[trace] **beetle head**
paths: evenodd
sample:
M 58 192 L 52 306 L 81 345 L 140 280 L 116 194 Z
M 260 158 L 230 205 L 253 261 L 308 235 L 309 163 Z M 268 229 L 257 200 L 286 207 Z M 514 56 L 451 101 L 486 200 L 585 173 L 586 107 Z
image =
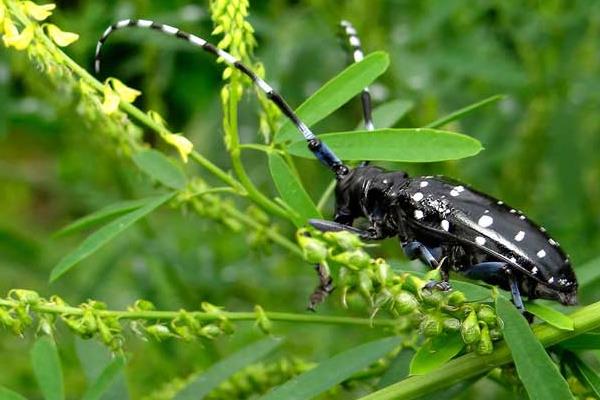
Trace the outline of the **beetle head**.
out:
M 577 297 L 577 286 L 576 284 L 566 287 L 561 290 L 555 289 L 541 282 L 537 282 L 533 290 L 533 296 L 529 296 L 532 298 L 538 298 L 558 301 L 559 302 L 564 305 L 570 306 L 573 305 L 577 305 L 578 302 Z

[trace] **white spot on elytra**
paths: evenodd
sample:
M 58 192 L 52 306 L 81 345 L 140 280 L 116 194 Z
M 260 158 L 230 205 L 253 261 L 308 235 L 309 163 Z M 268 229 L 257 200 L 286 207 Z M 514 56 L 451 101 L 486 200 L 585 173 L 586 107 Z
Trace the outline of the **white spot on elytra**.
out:
M 511 262 L 516 263 L 517 261 L 515 257 L 511 257 L 510 260 Z
M 449 222 L 446 220 L 442 220 L 441 222 L 441 226 L 443 230 L 448 231 L 449 231 Z
M 527 218 L 523 215 L 521 215 L 520 214 L 519 219 L 524 220 Z
M 383 184 L 388 184 L 389 181 L 386 179 L 384 179 L 383 182 Z
M 503 205 L 505 203 L 502 201 L 497 201 L 498 206 L 499 205 Z
M 414 213 L 415 218 L 418 220 L 422 219 L 424 216 L 424 215 L 423 211 L 419 210 L 415 210 Z
M 423 188 L 428 186 L 429 182 L 425 181 L 421 181 L 423 182 L 420 182 L 420 187 Z
M 486 209 L 484 212 L 484 214 L 488 214 L 489 212 L 490 211 Z
M 534 266 L 531 271 L 533 275 L 534 274 L 537 274 L 538 270 L 538 268 Z
M 454 189 L 459 192 L 459 193 L 464 191 L 466 189 L 461 185 L 457 186 Z
M 540 227 L 540 231 L 545 233 L 546 231 L 547 230 L 543 227 Z
M 459 196 L 460 193 L 457 190 L 453 189 L 450 191 L 450 195 L 454 197 Z
M 519 242 L 523 240 L 525 236 L 525 232 L 524 231 L 520 231 L 515 235 L 514 239 L 518 242 Z
M 537 252 L 537 256 L 540 258 L 542 258 L 546 256 L 546 254 L 545 250 L 542 249 Z
M 551 277 L 548 279 L 548 283 L 553 283 L 554 281 L 554 277 Z
M 412 196 L 413 200 L 418 202 L 418 201 L 422 200 L 424 196 L 423 195 L 421 192 L 418 192 L 416 193 Z
M 479 225 L 485 228 L 491 226 L 493 223 L 493 218 L 487 215 L 484 215 L 480 217 L 478 223 Z
M 556 246 L 559 244 L 556 241 L 551 238 L 550 237 L 548 241 L 552 246 Z
M 514 213 L 512 214 L 516 213 L 516 210 L 515 209 L 511 209 L 510 212 L 510 213 Z
M 478 245 L 483 246 L 486 242 L 485 238 L 481 237 L 482 236 L 477 236 L 475 239 L 475 241 Z

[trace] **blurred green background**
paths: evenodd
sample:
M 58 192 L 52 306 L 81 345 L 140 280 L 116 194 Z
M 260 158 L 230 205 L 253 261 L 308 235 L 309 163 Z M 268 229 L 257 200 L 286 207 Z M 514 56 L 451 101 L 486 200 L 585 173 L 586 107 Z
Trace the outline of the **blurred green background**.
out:
M 507 94 L 507 98 L 447 127 L 479 138 L 487 150 L 472 159 L 431 165 L 393 165 L 415 174 L 445 174 L 464 181 L 525 211 L 561 242 L 577 267 L 600 265 L 595 259 L 600 251 L 600 1 L 458 1 L 273 1 L 251 1 L 251 18 L 259 44 L 254 56 L 266 65 L 267 79 L 294 107 L 347 65 L 348 58 L 339 43 L 337 25 L 341 18 L 354 22 L 366 51 L 383 50 L 391 54 L 391 67 L 371 89 L 376 103 L 394 99 L 412 100 L 416 107 L 399 122 L 398 127 L 419 127 L 456 109 L 495 94 Z M 48 284 L 48 273 L 55 263 L 85 237 L 85 233 L 55 240 L 51 233 L 77 218 L 118 200 L 141 198 L 152 187 L 130 162 L 114 153 L 54 91 L 22 54 L 0 50 L 0 294 L 12 288 L 31 288 L 45 295 L 58 294 L 72 304 L 91 298 L 107 302 L 111 308 L 122 308 L 139 298 L 151 299 L 159 309 L 197 308 L 202 300 L 238 311 L 251 310 L 256 303 L 268 310 L 302 312 L 316 281 L 312 268 L 274 246 L 268 254 L 249 245 L 246 237 L 190 214 L 164 209 L 130 230 L 53 286 Z M 106 48 L 103 77 L 114 76 L 145 93 L 136 103 L 140 108 L 160 111 L 174 131 L 184 131 L 198 150 L 219 165 L 229 168 L 221 134 L 219 96 L 221 67 L 200 51 L 149 31 L 117 33 Z M 52 22 L 82 37 L 65 51 L 89 71 L 97 38 L 109 23 L 128 17 L 154 19 L 208 37 L 212 29 L 206 2 L 106 0 L 59 1 Z M 149 343 L 133 338 L 126 344 L 132 358 L 125 380 L 132 399 L 146 396 L 172 379 L 197 371 L 262 335 L 248 323 L 232 337 L 204 343 Z M 315 362 L 383 333 L 361 328 L 277 324 L 275 333 L 287 338 L 283 353 Z M 39 399 L 27 355 L 32 338 L 15 338 L 5 331 L 0 332 L 0 384 Z M 109 355 L 99 346 L 77 340 L 62 330 L 59 341 L 70 396 L 77 399 L 99 360 Z M 361 119 L 360 101 L 353 101 L 316 127 L 317 132 L 353 129 Z M 329 175 L 314 161 L 298 160 L 305 184 L 315 200 L 328 184 Z M 243 142 L 261 141 L 257 128 L 257 101 L 247 94 L 240 111 Z M 250 152 L 243 158 L 256 184 L 267 193 L 275 194 L 263 154 Z M 392 242 L 374 251 L 393 260 L 400 258 L 400 248 Z M 346 314 L 335 295 L 319 312 Z M 465 398 L 482 389 L 505 399 L 508 394 L 479 382 Z M 294 228 L 282 220 L 280 230 L 291 237 Z M 584 292 L 585 302 L 600 297 Z M 123 396 L 124 381 L 113 396 Z

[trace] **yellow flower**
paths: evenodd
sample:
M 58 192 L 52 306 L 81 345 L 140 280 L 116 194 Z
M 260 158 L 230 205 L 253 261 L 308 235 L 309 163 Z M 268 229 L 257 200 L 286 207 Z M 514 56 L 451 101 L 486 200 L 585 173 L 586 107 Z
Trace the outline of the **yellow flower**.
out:
M 34 33 L 34 29 L 32 25 L 28 25 L 20 34 L 17 28 L 10 19 L 6 18 L 4 21 L 4 29 L 3 42 L 6 47 L 13 47 L 17 50 L 23 50 L 28 47 L 31 42 L 33 38 Z
M 42 21 L 48 18 L 52 13 L 52 9 L 53 11 L 57 5 L 53 4 L 39 5 L 30 1 L 24 1 L 23 6 L 24 10 L 32 17 L 38 21 Z
M 117 79 L 115 78 L 109 78 L 108 82 L 109 81 L 112 85 L 112 87 L 122 100 L 131 104 L 141 93 L 140 91 L 130 88 Z
M 101 106 L 102 111 L 106 114 L 109 115 L 115 112 L 118 108 L 120 101 L 120 97 L 116 92 L 112 90 L 110 86 L 106 83 L 104 86 L 103 95 L 104 93 L 104 100 Z
M 46 27 L 48 34 L 51 38 L 57 45 L 61 47 L 65 47 L 69 45 L 78 40 L 79 36 L 78 34 L 63 31 L 54 24 L 47 24 Z
M 174 134 L 168 133 L 170 134 L 163 135 L 164 140 L 168 143 L 176 148 L 184 162 L 187 163 L 188 159 L 188 155 L 192 152 L 193 148 L 193 143 L 185 137 L 179 134 Z

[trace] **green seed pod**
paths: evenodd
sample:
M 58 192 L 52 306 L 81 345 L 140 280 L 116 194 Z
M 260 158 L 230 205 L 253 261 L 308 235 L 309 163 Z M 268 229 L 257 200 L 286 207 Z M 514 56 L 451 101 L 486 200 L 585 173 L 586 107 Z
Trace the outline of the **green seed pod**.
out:
M 373 293 L 372 276 L 371 278 L 372 272 L 369 270 L 364 270 L 364 269 L 358 272 L 358 289 L 361 295 L 372 305 L 374 300 L 372 299 Z
M 32 305 L 39 303 L 40 298 L 39 294 L 35 291 L 22 289 L 14 289 L 9 291 L 8 296 L 9 297 L 18 301 L 25 304 Z
M 444 295 L 440 290 L 435 290 L 424 289 L 421 293 L 422 300 L 425 305 L 431 307 L 438 307 L 442 305 L 444 301 Z
M 489 330 L 489 334 L 492 341 L 496 341 L 501 340 L 503 336 L 501 330 L 497 328 L 492 328 L 490 329 Z
M 267 316 L 264 310 L 261 306 L 257 305 L 254 308 L 256 316 L 256 322 L 255 326 L 256 326 L 264 333 L 269 335 L 272 331 L 272 322 Z
M 448 305 L 455 306 L 460 306 L 466 302 L 467 300 L 466 296 L 462 292 L 458 291 L 453 291 L 448 295 L 447 300 Z
M 402 287 L 403 289 L 408 291 L 417 296 L 420 297 L 421 293 L 421 289 L 425 286 L 426 282 L 423 280 L 413 275 L 406 274 Z
M 381 286 L 385 286 L 389 278 L 393 274 L 390 266 L 383 258 L 379 258 L 374 261 L 375 273 L 375 279 Z
M 479 325 L 475 311 L 471 311 L 467 318 L 463 322 L 461 328 L 461 334 L 463 341 L 467 344 L 473 344 L 479 341 L 481 334 L 480 330 Z
M 200 333 L 200 335 L 205 337 L 209 339 L 213 339 L 219 336 L 223 333 L 222 329 L 212 323 L 201 328 Z
M 476 352 L 481 355 L 490 354 L 493 352 L 493 346 L 492 341 L 490 335 L 489 329 L 484 323 L 481 329 L 481 336 L 476 348 Z
M 416 299 L 414 295 L 409 292 L 405 291 L 400 291 L 394 298 L 394 309 L 398 314 L 403 315 L 409 314 L 413 312 L 418 308 L 419 304 L 418 300 Z
M 128 309 L 131 311 L 152 311 L 156 310 L 156 309 L 155 305 L 151 302 L 146 300 L 140 299 L 135 302 L 133 306 Z
M 144 331 L 157 341 L 160 341 L 164 339 L 169 338 L 174 336 L 173 334 L 167 326 L 160 324 L 156 324 L 145 327 Z
M 113 335 L 110 330 L 106 323 L 99 317 L 97 319 L 98 332 L 102 341 L 105 345 L 109 345 L 112 343 L 113 339 Z
M 0 324 L 7 327 L 11 327 L 15 322 L 15 320 L 5 308 L 0 307 Z
M 485 322 L 488 326 L 492 327 L 496 325 L 497 321 L 496 314 L 493 308 L 488 305 L 484 304 L 482 304 L 479 309 L 477 313 L 478 319 L 481 321 Z
M 329 242 L 334 244 L 347 251 L 349 251 L 363 247 L 364 245 L 357 235 L 347 231 L 341 231 L 337 232 L 327 232 L 323 234 L 323 238 Z
M 436 318 L 432 316 L 427 315 L 421 322 L 420 329 L 424 336 L 429 337 L 435 337 L 439 336 L 442 332 L 443 328 L 442 323 Z
M 392 300 L 392 294 L 387 289 L 383 289 L 377 293 L 375 297 L 374 304 L 375 307 L 379 308 L 383 306 L 387 303 Z
M 326 260 L 328 252 L 327 246 L 322 241 L 306 236 L 302 235 L 298 235 L 298 242 L 303 251 L 304 257 L 307 262 L 315 264 L 316 263 L 320 263 L 325 260 Z
M 371 258 L 367 253 L 362 250 L 352 250 L 354 251 L 340 253 L 332 257 L 333 260 L 351 268 L 358 269 L 364 269 L 368 267 L 371 260 Z
M 445 318 L 443 322 L 443 327 L 445 331 L 452 332 L 456 332 L 460 330 L 461 326 L 461 324 L 459 320 L 455 318 Z

